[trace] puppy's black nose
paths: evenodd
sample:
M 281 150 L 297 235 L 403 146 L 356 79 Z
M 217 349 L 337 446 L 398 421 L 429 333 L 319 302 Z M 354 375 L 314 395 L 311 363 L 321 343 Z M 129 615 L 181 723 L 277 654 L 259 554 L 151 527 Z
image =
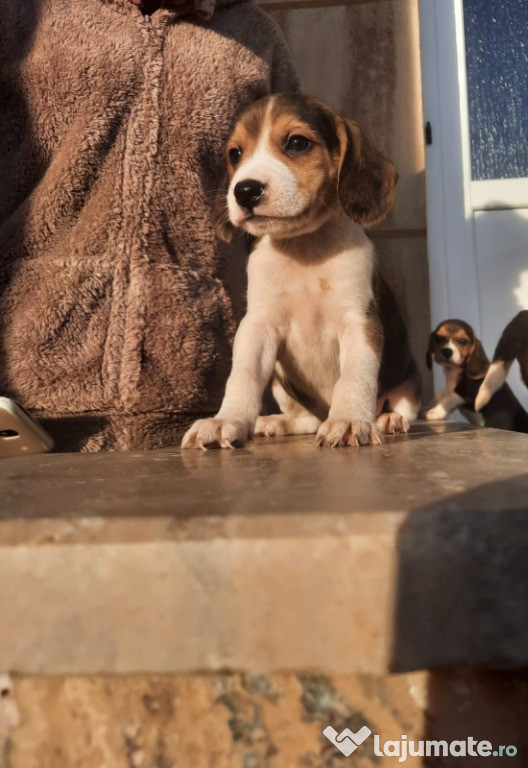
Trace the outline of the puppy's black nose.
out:
M 252 211 L 260 200 L 264 191 L 264 184 L 256 180 L 251 179 L 247 179 L 236 184 L 234 190 L 235 199 L 240 206 Z
M 441 353 L 444 358 L 444 359 L 448 360 L 452 357 L 453 351 L 451 348 L 443 348 L 441 352 Z

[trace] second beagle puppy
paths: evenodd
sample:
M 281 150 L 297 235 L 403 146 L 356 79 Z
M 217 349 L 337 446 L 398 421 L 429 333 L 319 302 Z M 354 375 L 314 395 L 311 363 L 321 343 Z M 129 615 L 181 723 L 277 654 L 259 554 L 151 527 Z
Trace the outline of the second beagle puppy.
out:
M 433 360 L 443 367 L 447 386 L 435 396 L 435 405 L 424 413 L 426 419 L 433 420 L 444 419 L 457 408 L 472 423 L 502 429 L 524 432 L 528 432 L 528 415 L 507 384 L 502 381 L 493 394 L 488 403 L 480 408 L 476 406 L 480 388 L 490 368 L 490 363 L 480 341 L 476 336 L 472 327 L 464 321 L 456 319 L 449 319 L 439 324 L 430 337 L 426 358 L 427 365 L 431 369 Z
M 302 94 L 291 96 L 277 94 L 257 101 L 242 114 L 227 145 L 228 175 L 225 194 L 220 196 L 217 231 L 226 240 L 237 227 L 258 239 L 248 262 L 247 312 L 236 334 L 231 371 L 221 409 L 214 418 L 197 421 L 183 438 L 183 447 L 232 447 L 244 444 L 254 434 L 273 435 L 317 433 L 317 444 L 329 446 L 380 444 L 383 432 L 405 432 L 418 411 L 420 386 L 416 365 L 409 350 L 406 327 L 390 292 L 377 273 L 373 244 L 362 229 L 381 221 L 392 207 L 397 176 L 394 165 L 367 141 L 355 123 L 343 119 L 323 102 Z M 259 417 L 263 391 L 273 375 L 272 391 L 282 413 Z

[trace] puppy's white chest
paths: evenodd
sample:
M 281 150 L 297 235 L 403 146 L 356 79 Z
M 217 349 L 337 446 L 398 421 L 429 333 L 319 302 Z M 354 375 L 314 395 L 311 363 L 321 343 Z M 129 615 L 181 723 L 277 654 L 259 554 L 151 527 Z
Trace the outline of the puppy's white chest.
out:
M 278 361 L 285 375 L 295 380 L 303 390 L 307 389 L 323 401 L 330 402 L 334 385 L 339 375 L 339 338 L 350 318 L 364 318 L 372 293 L 371 283 L 372 263 L 369 251 L 362 248 L 356 252 L 345 251 L 327 259 L 298 260 L 270 251 L 253 254 L 249 269 L 248 312 L 265 316 L 279 335 L 279 348 Z
M 286 374 L 291 378 L 301 380 L 324 400 L 329 402 L 334 384 L 339 375 L 339 340 L 338 327 L 330 312 L 325 312 L 325 305 L 322 301 L 316 309 L 307 302 L 304 310 L 299 306 L 289 317 L 283 328 L 283 336 L 278 358 Z
M 372 296 L 372 253 L 369 248 L 359 247 L 347 249 L 326 258 L 292 258 L 261 242 L 250 258 L 248 270 L 248 312 L 256 312 L 262 316 L 267 316 L 270 321 L 285 332 L 292 326 L 298 334 L 306 335 L 308 339 L 321 334 L 326 340 L 331 329 L 337 334 L 349 314 L 364 316 Z
M 337 342 L 340 316 L 343 311 L 340 290 L 337 285 L 332 288 L 332 277 L 322 269 L 316 274 L 292 275 L 289 285 L 283 287 L 279 302 L 278 310 L 281 317 L 280 330 L 285 342 L 292 350 L 301 347 L 314 348 L 328 345 L 333 342 Z
M 318 269 L 296 282 L 292 280 L 292 286 L 282 305 L 283 319 L 280 329 L 281 339 L 278 360 L 287 379 L 291 380 L 303 391 L 328 406 L 331 400 L 333 388 L 339 376 L 339 334 L 346 308 L 342 292 L 347 286 L 339 283 L 331 271 Z

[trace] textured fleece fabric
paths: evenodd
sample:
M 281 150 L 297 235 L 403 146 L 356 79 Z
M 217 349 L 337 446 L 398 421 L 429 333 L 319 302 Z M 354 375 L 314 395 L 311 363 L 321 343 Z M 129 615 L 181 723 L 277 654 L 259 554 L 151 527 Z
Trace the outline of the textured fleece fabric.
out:
M 211 22 L 194 20 L 164 8 L 147 17 L 129 0 L 0 0 L 0 394 L 15 398 L 44 422 L 61 450 L 146 449 L 177 444 L 182 432 L 194 418 L 213 414 L 219 406 L 230 367 L 232 338 L 244 309 L 246 244 L 241 239 L 230 247 L 219 243 L 213 232 L 211 208 L 224 174 L 224 144 L 239 112 L 248 103 L 270 92 L 295 89 L 297 84 L 283 38 L 270 18 L 247 0 L 219 0 Z

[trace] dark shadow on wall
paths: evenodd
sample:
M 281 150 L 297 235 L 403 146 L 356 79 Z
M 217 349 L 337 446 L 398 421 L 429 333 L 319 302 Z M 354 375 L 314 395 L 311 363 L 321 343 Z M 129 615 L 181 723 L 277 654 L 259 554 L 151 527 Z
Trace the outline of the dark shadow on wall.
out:
M 411 513 L 399 534 L 394 643 L 391 666 L 393 673 L 429 669 L 428 700 L 424 739 L 466 740 L 469 736 L 501 745 L 516 745 L 519 756 L 508 759 L 508 766 L 526 766 L 528 762 L 528 731 L 525 726 L 528 709 L 528 472 L 507 480 L 486 484 Z M 427 765 L 450 767 L 481 764 L 476 758 L 442 757 L 431 758 Z
M 430 331 L 430 319 L 429 276 L 426 234 L 418 231 L 416 236 L 389 238 L 390 233 L 383 230 L 370 232 L 375 245 L 380 271 L 396 298 L 407 325 L 411 350 L 418 366 L 423 386 L 422 403 L 426 404 L 433 398 L 433 382 L 432 375 L 425 364 L 425 357 Z

